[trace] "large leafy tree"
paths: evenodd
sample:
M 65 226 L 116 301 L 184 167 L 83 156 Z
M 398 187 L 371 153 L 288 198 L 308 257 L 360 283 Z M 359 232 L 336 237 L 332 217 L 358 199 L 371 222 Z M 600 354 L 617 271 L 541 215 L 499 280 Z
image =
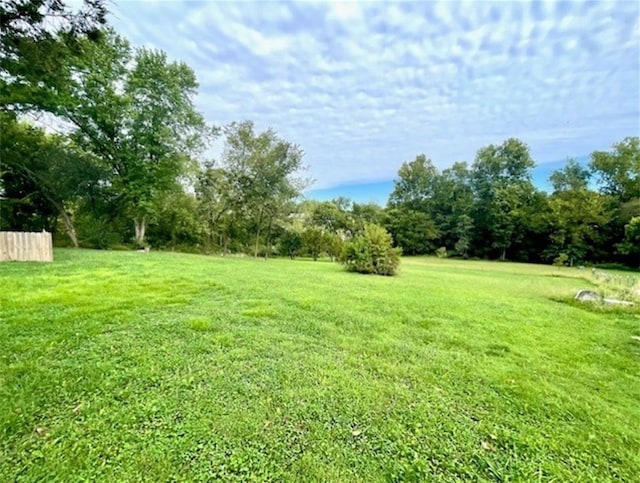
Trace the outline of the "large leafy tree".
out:
M 403 163 L 398 172 L 398 179 L 394 181 L 394 189 L 389 198 L 389 206 L 396 207 L 402 206 L 412 210 L 427 212 L 433 195 L 434 187 L 434 183 L 438 175 L 437 168 L 433 165 L 432 161 L 423 154 L 419 154 L 413 161 Z
M 476 200 L 474 216 L 477 228 L 476 244 L 483 247 L 484 254 L 495 252 L 504 260 L 510 247 L 524 235 L 523 225 L 528 215 L 528 209 L 536 191 L 531 182 L 531 173 L 534 163 L 529 153 L 528 146 L 518 139 L 511 138 L 499 145 L 490 145 L 479 150 L 472 168 L 472 182 Z
M 618 246 L 620 255 L 630 255 L 629 251 L 623 248 L 627 245 L 619 244 L 626 236 L 625 231 L 626 225 L 633 216 L 640 215 L 640 152 L 640 137 L 628 137 L 613 145 L 612 151 L 596 151 L 592 153 L 589 165 L 594 174 L 596 182 L 600 189 L 600 193 L 606 196 L 608 200 L 608 207 L 612 213 L 610 222 L 606 228 L 607 233 L 602 242 L 602 251 L 610 252 L 611 246 Z
M 612 152 L 596 151 L 591 154 L 590 167 L 595 173 L 602 192 L 612 196 L 624 203 L 640 198 L 640 137 L 628 137 L 618 143 L 614 144 Z
M 195 167 L 194 160 L 211 134 L 192 102 L 198 88 L 194 72 L 185 63 L 169 61 L 164 52 L 145 49 L 133 50 L 127 42 L 111 31 L 107 31 L 99 42 L 85 42 L 82 61 L 69 66 L 69 82 L 51 103 L 50 110 L 73 126 L 72 138 L 99 159 L 108 174 L 102 183 L 116 196 L 120 211 L 133 221 L 136 243 L 143 244 L 147 223 L 155 218 L 158 199 L 180 188 L 179 180 Z
M 310 217 L 309 224 L 321 229 L 321 230 L 333 233 L 344 232 L 351 229 L 352 221 L 348 212 L 342 209 L 334 201 L 324 201 L 316 204 Z
M 73 218 L 73 212 L 78 200 L 98 178 L 99 172 L 92 162 L 90 155 L 81 152 L 65 137 L 55 134 L 48 134 L 42 129 L 17 120 L 14 116 L 8 113 L 0 113 L 3 133 L 0 137 L 0 158 L 2 162 L 2 169 L 0 173 L 0 185 L 2 189 L 2 223 L 4 228 L 20 230 L 55 230 L 57 218 L 61 220 L 69 239 L 75 247 L 79 245 Z
M 550 178 L 554 191 L 548 201 L 548 209 L 545 215 L 548 222 L 550 244 L 547 250 L 550 259 L 565 253 L 571 266 L 576 261 L 583 261 L 596 255 L 598 247 L 603 237 L 603 229 L 611 219 L 611 212 L 607 207 L 607 201 L 606 197 L 589 189 L 589 180 L 592 174 L 574 160 L 569 160 L 565 167 L 552 173 Z
M 234 201 L 236 217 L 241 218 L 252 227 L 254 242 L 254 257 L 258 255 L 261 239 L 264 238 L 265 245 L 269 246 L 272 227 L 279 217 L 285 216 L 291 209 L 291 201 L 298 197 L 305 186 L 305 180 L 299 175 L 303 167 L 303 152 L 297 145 L 280 138 L 272 128 L 257 134 L 251 120 L 238 123 L 232 123 L 226 127 L 226 138 L 223 156 L 223 165 L 229 176 L 229 195 Z
M 367 203 L 353 203 L 351 213 L 353 220 L 363 228 L 366 224 L 374 224 L 381 225 L 385 216 L 384 209 L 374 202 L 369 202 Z
M 470 174 L 467 164 L 463 162 L 456 162 L 449 168 L 445 169 L 438 175 L 433 184 L 433 194 L 430 209 L 430 213 L 438 232 L 438 246 L 444 246 L 448 248 L 454 248 L 458 245 L 456 251 L 464 256 L 467 256 L 474 225 L 470 217 L 474 203 L 474 197 L 470 182 Z
M 589 184 L 592 174 L 590 170 L 583 166 L 574 159 L 569 158 L 563 168 L 555 171 L 550 175 L 549 180 L 553 188 L 554 194 L 571 191 L 585 190 L 589 189 Z
M 322 253 L 327 250 L 327 241 L 326 232 L 317 227 L 311 226 L 304 230 L 301 235 L 304 248 L 309 255 L 311 255 L 314 261 L 318 259 Z
M 403 163 L 398 172 L 398 178 L 394 183 L 394 189 L 390 196 L 384 224 L 397 245 L 402 247 L 404 253 L 411 254 L 421 254 L 430 252 L 434 248 L 432 242 L 439 235 L 431 215 L 434 205 L 440 175 L 430 159 L 423 154 L 419 154 L 413 161 Z

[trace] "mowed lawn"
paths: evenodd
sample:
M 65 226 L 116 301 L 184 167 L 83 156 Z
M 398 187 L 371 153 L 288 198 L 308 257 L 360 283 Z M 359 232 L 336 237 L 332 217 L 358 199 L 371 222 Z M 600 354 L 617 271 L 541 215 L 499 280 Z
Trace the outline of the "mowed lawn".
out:
M 400 276 L 389 278 L 346 273 L 339 265 L 327 262 L 226 258 L 179 254 L 57 250 L 54 264 L 8 263 L 0 264 L 0 481 L 264 481 L 452 481 L 457 480 L 638 481 L 640 473 L 640 340 L 640 314 L 629 310 L 594 310 L 568 302 L 579 288 L 590 288 L 586 271 L 540 266 L 419 258 L 403 260 Z

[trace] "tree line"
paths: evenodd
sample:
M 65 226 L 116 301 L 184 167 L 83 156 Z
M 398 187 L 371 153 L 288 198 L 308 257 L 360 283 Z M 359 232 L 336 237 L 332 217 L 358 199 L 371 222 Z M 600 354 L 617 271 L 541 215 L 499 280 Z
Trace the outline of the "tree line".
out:
M 470 166 L 463 161 L 439 172 L 429 158 L 422 155 L 402 165 L 387 207 L 387 227 L 406 253 L 427 253 L 439 250 L 456 256 L 575 265 L 587 263 L 623 263 L 637 268 L 640 264 L 640 142 L 638 137 L 628 137 L 615 144 L 610 151 L 594 151 L 587 166 L 569 159 L 563 168 L 553 172 L 550 177 L 553 192 L 547 193 L 536 188 L 532 181 L 532 170 L 535 164 L 526 145 L 518 139 L 509 139 L 500 144 L 481 148 Z
M 208 125 L 193 103 L 199 86 L 193 70 L 184 63 L 171 61 L 163 51 L 134 47 L 106 25 L 106 9 L 100 0 L 85 1 L 83 9 L 73 11 L 58 0 L 15 0 L 0 7 L 1 21 L 0 136 L 0 226 L 1 230 L 53 231 L 57 244 L 100 248 L 153 247 L 207 253 L 246 253 L 254 256 L 323 257 L 355 261 L 365 239 L 387 243 L 387 233 L 405 255 L 431 254 L 560 264 L 617 263 L 640 266 L 640 142 L 636 136 L 623 139 L 608 151 L 592 152 L 588 166 L 570 160 L 551 176 L 552 193 L 541 192 L 532 183 L 533 160 L 525 143 L 515 138 L 479 149 L 472 164 L 461 162 L 440 171 L 425 154 L 401 165 L 386 207 L 340 198 L 325 202 L 306 200 L 301 196 L 310 183 L 305 177 L 302 147 L 281 138 L 274 129 L 258 130 L 251 121 L 235 122 L 223 127 Z M 220 136 L 225 144 L 219 160 L 206 159 L 207 148 Z M 383 251 L 379 259 L 397 259 L 398 251 Z M 57 31 L 47 20 L 58 18 Z

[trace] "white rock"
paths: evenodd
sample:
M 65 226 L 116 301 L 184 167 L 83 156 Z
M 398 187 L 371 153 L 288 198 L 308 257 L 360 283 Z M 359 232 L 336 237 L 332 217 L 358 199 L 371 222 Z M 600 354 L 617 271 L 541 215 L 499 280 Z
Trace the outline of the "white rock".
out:
M 576 299 L 580 301 L 600 301 L 602 298 L 598 293 L 590 290 L 581 290 L 576 294 L 575 299 Z

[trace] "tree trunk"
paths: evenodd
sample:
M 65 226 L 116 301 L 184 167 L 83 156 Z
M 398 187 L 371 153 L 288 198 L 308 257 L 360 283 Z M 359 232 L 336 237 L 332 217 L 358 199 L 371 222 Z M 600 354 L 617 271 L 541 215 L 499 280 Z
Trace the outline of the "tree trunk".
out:
M 273 217 L 270 217 L 269 220 L 268 228 L 266 237 L 266 241 L 265 260 L 269 259 L 268 258 L 270 249 L 270 237 L 273 219 Z
M 171 238 L 172 252 L 174 252 L 176 248 L 177 240 L 176 228 L 175 227 L 177 226 L 176 217 L 174 213 L 171 217 Z
M 71 241 L 74 247 L 74 248 L 78 248 L 79 244 L 75 228 L 71 219 L 67 213 L 63 204 L 56 203 L 56 206 L 59 212 L 62 219 L 65 230 Z
M 141 246 L 144 244 L 144 240 L 146 227 L 146 221 L 144 217 L 140 218 L 135 218 L 134 220 L 135 238 L 135 242 L 137 246 Z
M 255 243 L 254 254 L 254 258 L 257 258 L 258 256 L 259 244 L 260 226 L 259 224 L 257 230 L 256 234 Z
M 503 248 L 501 256 L 501 261 L 506 261 L 506 248 Z
M 75 248 L 79 247 L 77 235 L 72 221 L 67 213 L 64 205 L 64 201 L 60 200 L 50 193 L 49 188 L 46 187 L 46 182 L 43 182 L 42 178 L 29 169 L 22 165 L 22 169 L 32 181 L 33 180 L 38 186 L 44 187 L 41 192 L 56 208 L 62 218 L 65 230 Z
M 263 216 L 263 208 L 260 209 L 260 214 L 258 219 L 256 235 L 255 241 L 254 258 L 258 258 L 259 241 L 259 237 L 261 229 L 261 225 Z

